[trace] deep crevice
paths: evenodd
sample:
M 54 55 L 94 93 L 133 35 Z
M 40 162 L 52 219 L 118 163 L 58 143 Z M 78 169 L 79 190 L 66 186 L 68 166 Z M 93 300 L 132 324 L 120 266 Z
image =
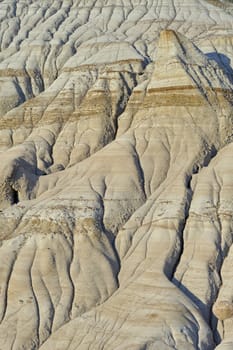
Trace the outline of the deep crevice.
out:
M 180 242 L 180 251 L 177 259 L 173 267 L 171 276 L 170 280 L 180 289 L 182 289 L 181 286 L 181 282 L 177 281 L 174 276 L 178 267 L 184 251 L 184 239 L 183 235 L 189 215 L 189 211 L 191 204 L 193 196 L 193 190 L 191 184 L 193 177 L 193 175 L 198 174 L 203 169 L 201 168 L 207 167 L 212 160 L 217 154 L 217 150 L 213 144 L 209 149 L 209 151 L 204 158 L 202 163 L 196 164 L 198 163 L 193 164 L 192 174 L 190 175 L 186 175 L 185 184 L 187 192 L 186 198 L 185 211 L 185 216 L 183 221 L 181 222 L 178 230 Z M 190 291 L 189 293 L 193 294 Z

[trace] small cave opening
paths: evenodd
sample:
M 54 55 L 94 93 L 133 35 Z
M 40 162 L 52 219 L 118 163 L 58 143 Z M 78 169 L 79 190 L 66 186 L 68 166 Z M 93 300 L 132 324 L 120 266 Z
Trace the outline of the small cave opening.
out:
M 17 204 L 19 201 L 19 194 L 17 190 L 16 192 L 16 190 L 12 188 L 12 200 L 13 204 Z

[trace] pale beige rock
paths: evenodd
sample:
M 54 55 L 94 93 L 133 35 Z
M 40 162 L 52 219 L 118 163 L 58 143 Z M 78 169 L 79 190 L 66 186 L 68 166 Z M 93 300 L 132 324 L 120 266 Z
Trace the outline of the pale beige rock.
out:
M 231 14 L 202 0 L 122 1 L 109 0 L 28 2 L 12 0 L 4 0 L 0 6 L 0 245 L 0 348 L 6 350 L 38 349 L 149 350 L 156 349 L 199 350 L 228 349 L 233 347 L 232 330 L 233 324 L 232 251 L 232 155 L 233 81 L 232 77 L 233 41 L 233 19 Z

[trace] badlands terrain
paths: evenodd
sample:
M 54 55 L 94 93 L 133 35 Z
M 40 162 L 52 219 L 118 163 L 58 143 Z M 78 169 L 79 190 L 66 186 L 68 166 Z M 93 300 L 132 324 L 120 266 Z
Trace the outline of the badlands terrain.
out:
M 213 350 L 233 350 L 233 20 L 232 4 L 213 0 L 0 0 L 0 350 Z

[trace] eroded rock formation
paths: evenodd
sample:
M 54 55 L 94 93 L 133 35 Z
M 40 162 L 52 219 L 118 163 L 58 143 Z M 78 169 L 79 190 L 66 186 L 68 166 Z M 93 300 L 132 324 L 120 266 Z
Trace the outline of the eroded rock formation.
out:
M 20 1 L 0 1 L 0 207 L 0 349 L 20 349 L 62 350 L 75 349 L 142 350 L 163 349 L 192 350 L 233 349 L 232 223 L 233 197 L 232 163 L 233 111 L 233 18 L 231 14 L 202 0 L 122 1 Z

